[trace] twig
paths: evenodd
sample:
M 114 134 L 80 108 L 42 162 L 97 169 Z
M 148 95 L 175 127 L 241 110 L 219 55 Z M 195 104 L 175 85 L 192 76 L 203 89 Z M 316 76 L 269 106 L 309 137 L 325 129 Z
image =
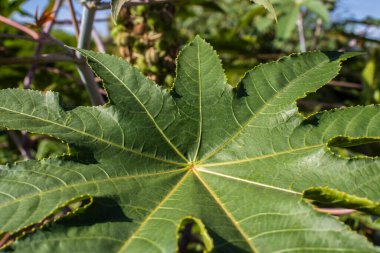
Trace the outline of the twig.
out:
M 49 34 L 53 26 L 55 18 L 57 15 L 63 0 L 56 0 L 52 9 L 52 15 L 53 15 L 52 19 L 47 22 L 45 28 L 44 28 L 42 33 L 40 34 L 36 33 L 32 30 L 35 33 L 31 33 L 30 31 L 31 30 L 26 27 L 22 26 L 18 26 L 18 30 L 19 29 L 25 32 L 26 32 L 35 39 L 39 39 L 41 34 L 45 34 Z M 27 144 L 30 142 L 28 136 L 26 132 L 22 132 L 23 142 L 18 142 L 16 138 L 12 138 L 15 143 L 18 147 L 24 158 L 27 158 L 29 155 L 29 151 L 30 147 L 26 147 L 26 143 Z M 24 87 L 26 89 L 30 88 L 30 84 L 31 84 L 36 67 L 36 63 L 32 63 L 31 67 L 30 67 L 28 72 L 23 81 Z M 39 40 L 36 46 L 34 56 L 39 57 L 41 53 L 43 43 Z M 9 59 L 7 59 L 8 61 L 8 65 L 9 63 Z M 12 25 L 18 25 L 16 24 L 18 23 L 14 24 Z
M 363 85 L 359 83 L 354 83 L 342 81 L 330 81 L 329 85 L 340 87 L 343 87 L 357 89 L 362 89 L 363 87 Z
M 40 37 L 38 33 L 29 28 L 14 21 L 13 21 L 10 19 L 0 15 L 0 22 L 1 22 L 8 25 L 13 27 L 27 34 L 35 40 L 38 40 Z
M 84 61 L 76 58 L 65 55 L 59 54 L 51 54 L 47 55 L 42 55 L 30 57 L 25 57 L 5 58 L 0 58 L 0 65 L 6 65 L 25 64 L 31 64 L 44 63 L 65 62 L 70 62 L 83 63 Z
M 313 43 L 312 45 L 313 49 L 317 49 L 318 43 L 321 35 L 323 24 L 323 20 L 320 18 L 318 18 L 316 22 L 316 26 L 313 39 Z
M 11 242 L 10 240 L 12 235 L 9 233 L 5 233 L 1 239 L 0 237 L 0 250 L 3 247 L 7 244 Z
M 55 24 L 64 25 L 72 25 L 72 21 L 71 19 L 69 20 L 63 19 L 61 20 L 57 20 L 56 19 Z M 109 18 L 96 18 L 98 19 L 94 19 L 94 21 L 95 23 L 100 22 L 109 22 Z M 81 20 L 77 20 L 78 25 L 78 27 L 81 22 Z
M 43 30 L 44 33 L 49 34 L 54 24 L 55 17 L 57 16 L 59 10 L 63 0 L 56 0 L 52 9 L 52 11 L 53 19 L 48 22 Z M 23 84 L 24 82 L 24 88 L 29 89 L 31 84 L 36 66 L 34 63 L 29 69 L 28 73 L 27 74 L 24 79 Z M 38 43 L 35 48 L 35 52 L 34 54 L 35 56 L 39 56 L 41 54 L 42 48 L 42 43 Z
M 92 32 L 92 33 L 94 40 L 96 46 L 99 52 L 104 53 L 106 52 L 105 47 L 98 33 L 94 28 Z
M 29 150 L 24 147 L 23 143 L 19 137 L 16 133 L 17 132 L 12 131 L 8 131 L 8 134 L 9 136 L 15 144 L 17 148 L 21 154 L 24 159 L 24 160 L 28 160 L 32 158 L 32 156 Z
M 376 20 L 360 20 L 346 19 L 348 20 L 343 20 L 345 21 L 338 23 L 344 25 L 349 23 L 365 25 L 372 26 L 378 26 L 380 25 L 380 21 Z
M 335 108 L 340 108 L 345 106 L 344 104 L 336 103 L 326 103 L 313 100 L 308 100 L 302 99 L 297 101 L 298 105 L 304 106 L 308 108 L 312 109 L 317 106 L 320 106 L 324 108 L 334 109 Z
M 352 209 L 348 209 L 332 208 L 316 208 L 318 212 L 326 213 L 337 216 L 341 215 L 350 214 L 356 211 Z
M 75 33 L 77 38 L 79 38 L 79 32 L 80 34 L 78 22 L 76 16 L 75 11 L 72 0 L 67 0 L 67 2 L 69 9 L 71 17 L 71 22 L 74 27 Z M 57 21 L 56 22 L 57 24 Z
M 79 85 L 83 85 L 82 84 L 81 80 L 73 75 L 72 73 L 66 72 L 61 69 L 53 67 L 40 67 L 39 70 L 43 70 L 54 74 L 59 75 L 69 80 L 71 79 L 72 80 L 77 84 Z
M 173 2 L 173 0 L 129 0 L 131 1 L 127 1 L 124 5 L 126 7 L 130 7 L 139 5 L 154 4 L 159 4 Z
M 9 39 L 19 39 L 31 41 L 35 42 L 48 43 L 54 43 L 51 40 L 43 38 L 37 39 L 37 40 L 29 36 L 16 34 L 8 34 L 0 33 L 0 38 Z

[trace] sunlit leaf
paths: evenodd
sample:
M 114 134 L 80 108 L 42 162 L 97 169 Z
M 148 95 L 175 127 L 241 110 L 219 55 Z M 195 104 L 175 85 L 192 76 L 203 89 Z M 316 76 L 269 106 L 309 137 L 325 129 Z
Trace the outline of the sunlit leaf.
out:
M 342 159 L 328 150 L 331 143 L 338 147 L 337 136 L 353 139 L 380 139 L 380 109 L 378 105 L 363 106 L 325 111 L 307 118 L 298 113 L 297 100 L 319 89 L 338 74 L 342 61 L 357 54 L 353 53 L 316 52 L 293 55 L 271 63 L 260 65 L 247 73 L 236 88 L 227 84 L 221 62 L 212 47 L 198 36 L 178 56 L 176 78 L 172 92 L 160 88 L 121 58 L 84 50 L 80 50 L 96 74 L 103 80 L 110 101 L 106 106 L 65 109 L 56 93 L 9 89 L 0 91 L 0 126 L 53 136 L 88 154 L 86 162 L 73 158 L 31 161 L 0 167 L 0 228 L 3 233 L 11 233 L 31 224 L 36 224 L 64 203 L 81 195 L 92 196 L 93 204 L 77 217 L 51 225 L 49 229 L 30 234 L 12 245 L 13 252 L 33 252 L 150 253 L 175 252 L 178 248 L 178 231 L 183 231 L 184 220 L 198 226 L 202 242 L 206 251 L 213 247 L 213 252 L 379 252 L 366 239 L 329 215 L 318 213 L 311 204 L 311 200 L 323 200 L 325 205 L 356 207 L 363 211 L 374 211 L 356 203 L 377 204 L 380 200 L 380 160 L 376 158 Z M 313 191 L 313 195 L 302 194 L 309 189 L 332 189 L 326 197 L 326 191 Z M 349 202 L 342 201 L 347 195 Z

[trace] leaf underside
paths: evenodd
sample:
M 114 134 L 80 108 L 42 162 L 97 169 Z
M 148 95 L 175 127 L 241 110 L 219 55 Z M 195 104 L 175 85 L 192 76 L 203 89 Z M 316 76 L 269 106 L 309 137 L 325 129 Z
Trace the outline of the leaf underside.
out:
M 84 195 L 93 197 L 93 203 L 81 214 L 24 237 L 12 245 L 14 252 L 104 252 L 119 253 L 142 252 L 175 252 L 178 246 L 177 232 L 182 220 L 187 217 L 201 220 L 212 240 L 206 245 L 214 245 L 213 252 L 379 252 L 376 247 L 329 215 L 319 213 L 302 197 L 305 190 L 320 187 L 331 190 L 333 196 L 345 193 L 348 199 L 361 199 L 354 206 L 360 210 L 370 211 L 371 207 L 361 207 L 359 203 L 375 203 L 380 201 L 380 163 L 378 158 L 343 159 L 329 152 L 329 142 L 339 137 L 380 139 L 380 111 L 377 105 L 355 107 L 322 112 L 306 119 L 298 113 L 296 101 L 307 93 L 314 92 L 336 76 L 341 67 L 340 62 L 355 54 L 312 52 L 285 57 L 276 62 L 260 65 L 247 73 L 235 89 L 227 83 L 220 60 L 209 44 L 198 37 L 183 49 L 177 61 L 177 75 L 172 92 L 163 90 L 122 59 L 85 50 L 80 50 L 94 71 L 103 81 L 110 100 L 109 104 L 99 107 L 79 107 L 69 110 L 65 109 L 56 93 L 9 89 L 0 91 L 0 126 L 54 136 L 91 154 L 93 163 L 86 163 L 65 159 L 20 162 L 14 165 L 0 167 L 0 233 L 15 233 L 25 227 L 42 220 L 58 207 L 76 197 Z

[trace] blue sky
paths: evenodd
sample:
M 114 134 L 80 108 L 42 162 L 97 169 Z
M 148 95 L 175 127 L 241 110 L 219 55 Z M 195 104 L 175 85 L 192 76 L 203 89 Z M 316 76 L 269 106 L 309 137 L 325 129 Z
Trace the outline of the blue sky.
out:
M 34 10 L 38 7 L 39 11 L 43 10 L 49 1 L 50 0 L 28 0 L 21 8 L 26 11 L 30 13 L 34 14 Z M 69 10 L 67 6 L 67 1 L 63 1 L 63 4 L 58 16 L 58 20 L 70 20 L 70 15 Z M 107 23 L 97 23 L 97 30 L 106 37 L 109 33 Z M 80 20 L 81 12 L 82 8 L 79 0 L 73 0 L 77 14 L 77 19 Z M 110 10 L 103 10 L 97 11 L 96 16 L 97 18 L 101 18 L 108 17 L 111 11 Z M 30 18 L 23 17 L 18 15 L 14 18 L 20 21 L 33 22 Z M 74 32 L 73 28 L 69 25 L 61 25 L 60 28 L 69 32 Z
M 333 20 L 352 19 L 362 19 L 367 17 L 371 17 L 380 19 L 380 0 L 338 0 L 338 7 L 335 12 L 330 15 Z M 45 7 L 48 0 L 28 0 L 22 7 L 22 9 L 30 11 L 35 9 L 38 5 L 40 10 L 41 10 Z M 107 23 L 98 23 L 96 26 L 97 30 L 104 36 L 107 36 L 109 33 Z M 64 0 L 64 4 L 59 14 L 58 19 L 69 19 L 70 17 L 66 3 Z M 367 36 L 379 39 L 380 37 L 380 28 L 372 27 L 367 32 Z M 97 17 L 101 18 L 106 17 L 110 14 L 110 10 L 97 11 Z M 81 7 L 79 0 L 74 0 L 78 14 L 78 18 L 80 17 Z M 62 26 L 61 28 L 65 30 L 73 32 L 72 28 L 69 26 Z M 360 33 L 364 28 L 362 27 L 356 27 L 355 31 Z M 22 20 L 26 21 L 29 19 L 25 19 L 17 15 L 16 20 Z
M 368 16 L 370 16 L 376 18 L 380 18 L 380 0 L 338 0 L 338 8 L 335 14 L 340 18 L 362 19 Z M 334 18 L 336 17 L 331 17 Z
M 363 19 L 369 17 L 380 19 L 380 0 L 339 0 L 338 7 L 335 12 L 331 13 L 331 17 L 333 20 L 356 19 Z M 380 39 L 380 27 L 370 27 L 364 26 L 356 25 L 351 27 L 352 31 L 353 32 L 364 35 L 368 38 L 376 39 Z

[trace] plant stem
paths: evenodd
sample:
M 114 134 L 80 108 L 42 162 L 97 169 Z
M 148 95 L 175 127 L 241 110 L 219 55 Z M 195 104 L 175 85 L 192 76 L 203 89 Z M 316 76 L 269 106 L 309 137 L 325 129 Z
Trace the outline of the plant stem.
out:
M 93 25 L 96 11 L 96 6 L 88 4 L 89 2 L 94 3 L 93 1 L 86 0 L 88 1 L 83 2 L 82 20 L 81 25 L 79 38 L 77 47 L 83 49 L 88 49 L 90 45 L 91 39 L 91 33 L 93 29 Z M 93 105 L 100 105 L 104 104 L 104 100 L 99 92 L 99 88 L 95 80 L 93 72 L 90 69 L 87 64 L 78 64 L 77 67 L 80 77 L 83 83 L 84 83 Z M 77 56 L 80 59 L 84 59 L 78 51 Z M 99 1 L 95 1 L 96 4 Z
M 317 49 L 318 44 L 321 34 L 322 30 L 323 22 L 321 18 L 318 18 L 316 22 L 316 26 L 313 39 L 313 48 L 314 50 Z
M 340 87 L 350 88 L 357 89 L 363 89 L 363 85 L 359 83 L 355 83 L 342 81 L 334 81 L 334 80 L 329 82 L 329 85 Z
M 350 214 L 356 211 L 352 209 L 348 209 L 332 208 L 316 208 L 316 210 L 320 212 L 329 214 L 337 216 L 341 215 Z
M 92 33 L 94 40 L 94 41 L 99 52 L 104 53 L 106 52 L 105 47 L 98 33 L 94 28 L 92 32 Z
M 49 44 L 53 43 L 53 42 L 47 39 L 43 38 L 39 39 L 35 39 L 29 36 L 16 34 L 8 34 L 0 33 L 0 38 L 11 39 L 19 39 L 31 41 L 36 42 L 40 41 L 40 42 L 45 44 L 49 43 Z
M 68 19 L 59 19 L 61 20 L 57 20 L 56 19 L 55 24 L 64 25 L 71 25 L 73 24 L 71 18 L 70 20 Z M 96 18 L 95 20 L 94 18 L 94 23 L 101 22 L 109 22 L 109 18 Z M 77 20 L 78 24 L 78 28 L 81 21 L 81 20 Z
M 304 31 L 303 17 L 303 13 L 301 11 L 297 19 L 297 24 L 299 37 L 300 51 L 302 52 L 306 52 L 306 45 Z
M 32 38 L 35 40 L 38 40 L 40 37 L 38 33 L 29 28 L 14 21 L 10 19 L 0 15 L 0 22 L 6 24 L 15 28 L 27 34 Z
M 52 19 L 47 23 L 43 30 L 44 30 L 44 33 L 49 34 L 53 27 L 55 18 L 58 14 L 58 12 L 61 6 L 63 0 L 56 0 L 52 9 L 52 15 L 54 15 Z M 24 79 L 23 84 L 24 82 L 24 88 L 29 89 L 32 82 L 35 70 L 37 66 L 35 65 L 37 64 L 33 64 L 29 69 L 28 73 L 27 74 Z M 42 49 L 42 43 L 37 43 L 36 48 L 35 46 L 35 51 L 34 55 L 38 57 L 41 53 Z

